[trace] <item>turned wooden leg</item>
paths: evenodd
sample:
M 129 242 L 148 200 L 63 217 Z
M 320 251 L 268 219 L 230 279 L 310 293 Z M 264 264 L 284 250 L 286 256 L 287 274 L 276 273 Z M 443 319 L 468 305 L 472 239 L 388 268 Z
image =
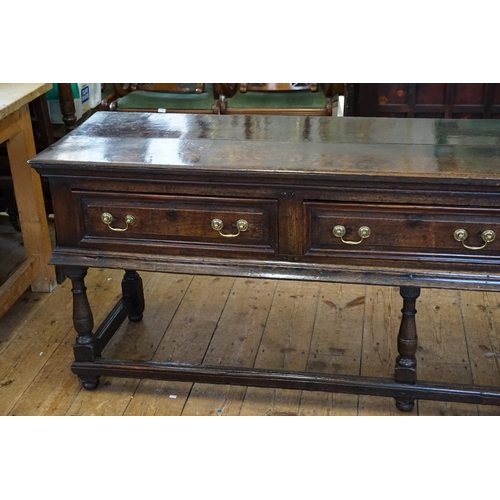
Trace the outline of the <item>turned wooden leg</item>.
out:
M 122 282 L 122 289 L 123 297 L 127 307 L 129 320 L 136 322 L 142 320 L 145 306 L 142 279 L 136 271 L 126 270 Z
M 417 361 L 415 355 L 417 347 L 417 334 L 415 318 L 416 312 L 415 306 L 416 300 L 420 294 L 420 287 L 401 286 L 400 293 L 403 299 L 402 318 L 397 342 L 399 355 L 396 360 L 394 380 L 397 382 L 412 384 L 416 383 L 416 373 Z M 412 411 L 414 404 L 414 400 L 396 399 L 396 407 L 402 411 Z
M 83 267 L 64 267 L 65 273 L 72 283 L 73 305 L 73 319 L 74 327 L 77 333 L 74 349 L 75 361 L 94 361 L 96 357 L 94 349 L 96 338 L 93 332 L 94 323 L 91 309 L 88 301 L 84 279 L 87 273 L 87 268 Z M 79 376 L 79 379 L 85 389 L 91 390 L 97 388 L 99 381 L 99 376 Z
M 77 120 L 74 101 L 73 95 L 70 83 L 59 83 L 58 85 L 59 101 L 62 117 L 64 123 L 66 127 L 66 132 L 70 132 L 72 130 L 76 128 Z

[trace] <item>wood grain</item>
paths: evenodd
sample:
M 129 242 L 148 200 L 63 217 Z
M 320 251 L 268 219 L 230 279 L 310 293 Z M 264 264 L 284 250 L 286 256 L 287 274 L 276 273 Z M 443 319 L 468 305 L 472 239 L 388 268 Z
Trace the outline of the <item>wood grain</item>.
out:
M 190 284 L 182 304 L 176 311 L 175 317 L 169 323 L 153 357 L 153 361 L 178 361 L 196 363 L 201 363 L 205 355 L 231 291 L 234 282 L 234 278 L 204 277 L 196 277 Z M 151 407 L 152 400 L 155 401 L 155 409 L 159 414 L 174 415 L 181 414 L 191 390 L 192 384 L 179 382 L 169 382 L 159 383 L 147 381 L 141 381 L 137 391 L 127 409 L 127 415 L 139 415 L 144 414 L 144 410 Z
M 460 295 L 458 291 L 446 291 L 438 295 L 429 290 L 425 292 L 426 298 L 425 302 L 421 303 L 417 317 L 421 314 L 427 319 L 419 329 L 419 347 L 417 353 L 419 378 L 426 380 L 433 380 L 437 377 L 443 380 L 465 383 L 472 383 L 472 376 L 470 368 L 468 352 L 462 320 L 460 301 Z M 458 412 L 469 412 L 473 415 L 477 414 L 477 408 L 473 405 L 464 405 L 460 403 L 456 403 L 429 401 L 418 401 L 419 410 L 429 414 L 435 414 L 452 415 Z
M 51 84 L 0 84 L 0 142 L 6 142 L 7 151 L 14 191 L 19 212 L 19 218 L 27 260 L 13 273 L 0 290 L 0 316 L 2 316 L 21 295 L 26 287 L 31 284 L 34 291 L 51 292 L 56 285 L 55 272 L 54 267 L 48 264 L 52 251 L 40 177 L 38 173 L 29 167 L 27 161 L 36 154 L 31 119 L 28 104 L 30 102 L 51 88 Z
M 83 165 L 89 171 L 102 171 L 111 166 L 122 168 L 121 175 L 140 167 L 145 174 L 163 175 L 168 169 L 180 173 L 205 172 L 227 174 L 232 173 L 261 175 L 263 179 L 278 174 L 283 179 L 290 176 L 299 177 L 325 176 L 331 178 L 348 175 L 355 177 L 375 176 L 386 179 L 401 175 L 414 179 L 428 177 L 441 181 L 498 178 L 499 124 L 494 120 L 475 121 L 473 126 L 465 122 L 419 119 L 405 121 L 387 118 L 360 118 L 346 117 L 339 121 L 326 117 L 307 117 L 310 122 L 311 136 L 304 141 L 303 129 L 305 122 L 289 116 L 254 116 L 249 122 L 245 116 L 187 115 L 136 113 L 114 113 L 98 112 L 72 133 L 58 142 L 57 149 L 49 148 L 32 160 L 31 164 L 41 171 L 49 172 L 53 166 L 64 163 L 72 170 L 80 172 Z M 266 130 L 264 137 L 247 140 L 249 127 Z
M 51 89 L 53 84 L 49 83 L 0 83 L 0 119 L 4 118 L 18 109 L 27 104 Z
M 471 403 L 468 411 L 475 412 L 475 404 L 500 404 L 500 389 L 473 385 L 457 298 L 445 314 L 435 307 L 427 310 L 430 348 L 424 357 L 429 374 L 442 368 L 440 379 L 467 380 L 470 384 L 420 381 L 416 375 L 417 330 L 414 323 L 415 301 L 421 288 L 496 291 L 500 282 L 495 237 L 496 212 L 500 198 L 500 122 L 488 121 L 362 119 L 331 120 L 306 118 L 266 117 L 254 121 L 220 116 L 154 116 L 144 113 L 96 114 L 82 126 L 31 161 L 34 168 L 50 178 L 59 242 L 50 262 L 71 269 L 74 286 L 74 325 L 79 334 L 72 371 L 81 376 L 86 389 L 95 389 L 100 375 L 120 394 L 119 408 L 130 405 L 126 395 L 140 387 L 134 382 L 114 382 L 119 377 L 183 381 L 182 394 L 168 410 L 183 413 L 193 382 L 248 385 L 273 389 L 247 389 L 239 414 L 292 415 L 300 412 L 300 390 L 333 391 L 366 395 L 359 399 L 359 412 L 387 412 L 372 396 L 395 396 L 399 410 L 413 410 L 413 398 Z M 196 302 L 212 304 L 202 321 L 194 312 L 189 324 L 173 318 L 156 350 L 140 345 L 129 352 L 121 326 L 116 339 L 123 339 L 122 355 L 101 359 L 101 349 L 119 325 L 117 320 L 108 320 L 112 328 L 100 329 L 96 338 L 91 332 L 91 313 L 84 295 L 83 277 L 90 266 L 197 275 L 196 281 L 212 284 L 214 294 L 208 296 L 192 282 L 182 305 Z M 280 279 L 253 368 L 199 364 L 204 360 L 225 307 L 219 296 L 221 283 L 233 287 L 235 278 Z M 367 291 L 360 375 L 306 373 L 307 366 L 328 366 L 336 360 L 309 358 L 322 283 L 334 283 L 376 285 Z M 429 405 L 430 412 L 456 413 L 458 406 L 446 403 L 443 407 Z M 384 293 L 384 287 L 399 286 L 405 304 L 400 317 L 401 297 Z M 470 231 L 472 247 L 457 240 L 457 228 Z M 213 225 L 215 217 L 226 220 L 230 220 L 225 232 Z M 352 239 L 356 227 L 367 223 L 374 227 L 357 234 L 363 239 Z M 153 361 L 130 359 L 138 351 L 153 355 Z M 113 314 L 123 320 L 126 310 L 120 304 Z M 451 344 L 441 353 L 442 335 L 450 338 Z M 249 218 L 243 229 L 234 225 L 237 218 Z M 345 238 L 335 230 L 335 224 L 345 224 Z M 255 135 L 250 128 L 263 126 L 262 133 Z M 115 215 L 103 219 L 101 215 L 110 209 Z M 132 294 L 141 295 L 131 280 Z
M 38 385 L 41 380 L 36 378 L 54 354 L 69 333 L 74 341 L 74 335 L 72 319 L 72 304 L 62 299 L 70 290 L 70 284 L 67 280 L 63 285 L 57 288 L 54 293 L 47 296 L 41 309 L 35 320 L 21 326 L 15 336 L 2 354 L 2 362 L 0 366 L 0 413 L 5 414 L 9 413 L 31 384 L 36 381 L 34 391 L 38 394 Z M 92 300 L 102 288 L 104 276 L 109 276 L 110 272 L 102 271 L 93 274 L 88 283 L 88 295 Z M 50 388 L 46 386 L 44 391 L 53 394 L 58 392 L 60 380 L 55 377 L 50 379 L 50 383 L 55 384 Z M 61 365 L 57 363 L 54 368 L 68 375 Z M 46 383 L 42 376 L 41 381 Z M 31 411 L 35 409 L 30 405 Z M 109 301 L 104 306 L 109 305 Z M 99 318 L 103 317 L 102 313 Z
M 262 368 L 306 371 L 311 340 L 319 297 L 319 285 L 314 283 L 297 283 L 280 281 L 275 292 L 272 309 L 268 318 L 255 362 L 255 367 Z M 280 389 L 265 389 L 249 387 L 246 392 L 245 398 L 241 409 L 241 415 L 297 415 L 299 410 L 301 393 L 297 391 Z
M 231 365 L 253 367 L 256 358 L 276 291 L 277 284 L 276 280 L 236 280 L 218 324 L 212 341 L 203 362 L 212 365 Z M 183 415 L 240 415 L 242 405 L 247 389 L 243 387 L 203 384 L 194 384 L 187 402 L 183 411 Z
M 367 287 L 362 352 L 361 375 L 367 375 L 392 377 L 394 373 L 394 366 L 397 355 L 397 336 L 400 324 L 401 316 L 400 310 L 402 305 L 398 289 L 394 287 Z M 394 407 L 394 400 L 387 398 L 380 398 L 372 396 L 359 396 L 359 415 L 389 415 L 402 414 Z M 405 415 L 416 414 L 416 408 Z M 417 314 L 417 326 L 419 319 Z
M 319 299 L 311 342 L 307 367 L 308 371 L 323 373 L 329 372 L 356 375 L 360 375 L 363 326 L 365 317 L 366 287 L 362 285 L 350 286 L 322 283 L 319 293 Z M 357 415 L 358 409 L 358 395 L 311 392 L 304 391 L 301 396 L 299 415 L 307 416 L 318 415 Z
M 68 280 L 51 294 L 37 294 L 28 289 L 0 321 L 0 386 L 1 414 L 24 415 L 279 415 L 407 415 L 397 411 L 391 399 L 372 396 L 359 396 L 349 395 L 253 388 L 249 397 L 245 387 L 138 380 L 102 379 L 102 387 L 92 392 L 85 391 L 69 368 L 73 356 L 72 347 L 75 336 L 67 303 L 70 285 Z M 306 370 L 357 374 L 392 374 L 401 305 L 398 289 L 389 287 L 355 287 L 332 283 L 323 284 L 317 292 L 317 308 L 313 319 L 302 320 L 310 325 L 310 344 L 306 361 Z M 475 383 L 498 383 L 497 353 L 500 345 L 499 330 L 496 326 L 500 300 L 496 293 L 459 292 L 461 303 L 452 303 L 458 299 L 454 291 L 434 290 L 423 292 L 417 303 L 417 324 L 419 342 L 417 375 L 421 377 L 458 382 L 466 380 L 465 365 L 473 375 Z M 276 301 L 277 281 L 237 278 L 230 289 L 224 286 L 227 297 L 219 297 L 224 303 L 214 333 L 204 353 L 204 358 L 212 363 L 241 360 L 243 364 L 249 363 L 262 348 L 269 348 L 277 322 L 283 310 L 292 311 L 301 303 L 299 282 L 287 283 L 291 288 Z M 213 301 L 207 299 L 214 291 L 211 279 L 199 280 L 195 276 L 154 273 L 149 278 L 143 273 L 147 309 L 142 324 L 126 323 L 118 333 L 122 341 L 108 347 L 116 355 L 122 345 L 126 352 L 141 357 L 155 356 L 167 330 L 182 324 L 189 330 L 189 317 L 198 322 L 205 316 L 213 314 Z M 90 269 L 87 280 L 88 292 L 97 322 L 101 320 L 120 292 L 121 270 Z M 420 401 L 411 415 L 500 415 L 499 407 Z M 449 325 L 457 331 L 451 338 L 440 336 L 441 344 L 433 349 L 428 346 L 429 337 L 439 335 L 435 328 L 445 319 L 435 307 L 458 311 L 458 318 Z M 191 354 L 189 344 L 183 355 L 196 360 L 200 352 L 195 341 Z M 456 361 L 438 369 L 440 357 L 445 355 Z M 58 333 L 55 337 L 47 329 L 55 319 Z M 267 362 L 278 365 L 285 355 L 278 350 L 277 359 Z M 468 346 L 469 356 L 461 360 L 464 343 Z M 266 329 L 268 338 L 264 345 L 259 338 Z M 141 336 L 148 340 L 141 345 Z M 296 322 L 295 331 L 302 330 Z M 422 314 L 429 308 L 432 314 Z M 187 290 L 194 287 L 188 298 Z

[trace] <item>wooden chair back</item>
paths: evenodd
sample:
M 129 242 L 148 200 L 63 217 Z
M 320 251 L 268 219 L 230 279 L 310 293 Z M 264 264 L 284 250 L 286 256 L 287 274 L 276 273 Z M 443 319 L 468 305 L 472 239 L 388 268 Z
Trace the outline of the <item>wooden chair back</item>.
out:
M 318 88 L 318 83 L 239 83 L 239 92 L 245 93 L 248 91 L 260 91 L 264 92 L 281 91 L 296 91 L 309 90 L 313 92 L 317 92 Z

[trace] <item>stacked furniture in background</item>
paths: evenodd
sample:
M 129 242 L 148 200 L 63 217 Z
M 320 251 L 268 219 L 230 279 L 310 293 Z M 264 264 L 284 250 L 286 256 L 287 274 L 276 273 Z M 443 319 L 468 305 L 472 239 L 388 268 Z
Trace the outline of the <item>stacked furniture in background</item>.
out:
M 113 83 L 114 97 L 107 102 L 110 102 L 108 109 L 112 111 L 131 111 L 175 113 L 222 114 L 258 114 L 281 115 L 322 115 L 331 116 L 337 104 L 338 96 L 344 93 L 344 84 L 321 83 L 154 83 Z
M 238 84 L 214 84 L 218 90 L 221 102 L 221 114 L 262 114 L 285 115 L 321 115 L 332 116 L 333 110 L 336 106 L 339 94 L 343 94 L 344 84 L 324 83 L 240 83 Z
M 214 93 L 213 85 L 204 83 L 112 83 L 116 98 L 109 104 L 109 110 L 116 111 L 157 112 L 170 113 L 219 114 L 219 96 Z
M 64 125 L 62 128 L 53 124 L 54 132 L 57 140 L 88 119 L 95 111 L 105 111 L 109 110 L 110 103 L 119 97 L 114 88 L 113 84 L 107 83 L 101 83 L 101 101 L 98 106 L 91 109 L 83 114 L 80 119 L 77 118 L 73 91 L 70 83 L 57 83 L 57 89 L 58 97 L 62 118 Z
M 376 83 L 368 84 L 364 83 L 356 84 L 346 84 L 344 115 L 349 116 L 383 117 L 434 118 L 458 118 L 465 119 L 500 118 L 500 83 Z

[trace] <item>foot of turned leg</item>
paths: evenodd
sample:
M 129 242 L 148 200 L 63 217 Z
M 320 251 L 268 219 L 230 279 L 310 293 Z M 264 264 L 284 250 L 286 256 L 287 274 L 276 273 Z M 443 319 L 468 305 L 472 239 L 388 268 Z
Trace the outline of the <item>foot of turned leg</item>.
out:
M 396 406 L 400 411 L 405 412 L 409 412 L 413 410 L 414 406 L 414 400 L 407 401 L 403 401 L 399 400 L 396 399 Z
M 99 383 L 99 376 L 94 376 L 86 375 L 84 376 L 78 376 L 79 381 L 81 382 L 83 387 L 87 390 L 94 390 L 98 387 Z

